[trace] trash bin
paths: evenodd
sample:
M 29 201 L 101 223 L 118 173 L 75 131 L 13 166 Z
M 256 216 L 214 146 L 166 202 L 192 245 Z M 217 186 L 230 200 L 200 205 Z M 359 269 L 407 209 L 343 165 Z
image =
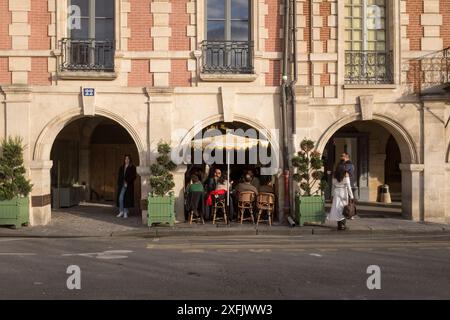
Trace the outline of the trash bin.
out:
M 392 202 L 391 200 L 391 196 L 389 190 L 389 186 L 386 184 L 381 187 L 381 202 L 384 203 L 388 203 L 388 204 Z

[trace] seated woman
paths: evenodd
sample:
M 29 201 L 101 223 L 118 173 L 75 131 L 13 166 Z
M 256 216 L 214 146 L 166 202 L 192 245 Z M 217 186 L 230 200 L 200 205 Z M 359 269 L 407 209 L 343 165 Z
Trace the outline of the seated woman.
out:
M 198 212 L 203 210 L 204 188 L 202 184 L 197 175 L 191 175 L 191 181 L 192 183 L 188 186 L 187 191 L 186 205 L 185 216 L 185 222 L 188 222 L 189 218 L 189 211 L 194 210 Z M 200 213 L 204 216 L 203 212 Z
M 191 180 L 192 183 L 189 185 L 188 190 L 189 193 L 194 192 L 204 192 L 204 188 L 197 175 L 192 175 Z

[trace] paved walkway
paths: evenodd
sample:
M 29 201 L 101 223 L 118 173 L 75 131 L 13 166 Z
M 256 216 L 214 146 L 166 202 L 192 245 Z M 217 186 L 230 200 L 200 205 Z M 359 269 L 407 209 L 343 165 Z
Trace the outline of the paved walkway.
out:
M 141 223 L 141 217 L 136 214 L 126 219 L 116 217 L 117 209 L 111 206 L 95 204 L 86 204 L 80 206 L 52 211 L 52 221 L 48 226 L 25 227 L 16 230 L 6 227 L 0 227 L 0 237 L 85 237 L 136 236 L 148 237 L 161 236 L 243 235 L 262 234 L 285 235 L 312 234 L 328 234 L 336 232 L 336 226 L 333 222 L 322 225 L 312 225 L 292 227 L 275 224 L 271 227 L 261 223 L 258 228 L 250 223 L 244 224 L 233 223 L 228 226 L 222 223 L 215 225 L 208 223 L 204 225 L 198 224 L 191 225 L 181 222 L 176 224 L 174 228 L 167 226 L 160 226 L 149 228 Z M 359 216 L 347 222 L 349 228 L 347 232 L 358 233 L 427 233 L 450 232 L 450 223 L 416 222 L 403 219 L 401 215 L 400 206 L 396 204 L 383 206 L 370 204 L 360 204 L 358 208 Z

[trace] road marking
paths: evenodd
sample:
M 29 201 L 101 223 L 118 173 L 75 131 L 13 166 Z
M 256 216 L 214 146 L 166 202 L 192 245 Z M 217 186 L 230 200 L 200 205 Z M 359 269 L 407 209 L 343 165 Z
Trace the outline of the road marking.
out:
M 322 255 L 320 254 L 315 253 L 311 253 L 308 255 L 318 257 L 322 257 Z
M 319 251 L 324 252 L 334 252 L 338 251 L 338 249 L 324 248 L 323 249 L 319 249 Z
M 126 250 L 109 250 L 102 252 L 86 253 L 66 254 L 62 254 L 62 256 L 79 256 L 106 260 L 109 259 L 123 259 L 128 258 L 127 253 L 131 253 L 134 251 Z

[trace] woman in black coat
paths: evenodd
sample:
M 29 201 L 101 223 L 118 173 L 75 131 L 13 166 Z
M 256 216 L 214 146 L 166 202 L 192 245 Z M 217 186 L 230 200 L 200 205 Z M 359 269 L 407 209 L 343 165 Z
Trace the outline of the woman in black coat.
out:
M 125 155 L 124 160 L 124 164 L 120 168 L 118 174 L 118 178 L 117 185 L 118 183 L 117 206 L 119 207 L 120 211 L 117 217 L 122 217 L 127 218 L 129 210 L 127 209 L 134 207 L 134 181 L 136 177 L 136 168 L 133 164 L 130 155 Z

